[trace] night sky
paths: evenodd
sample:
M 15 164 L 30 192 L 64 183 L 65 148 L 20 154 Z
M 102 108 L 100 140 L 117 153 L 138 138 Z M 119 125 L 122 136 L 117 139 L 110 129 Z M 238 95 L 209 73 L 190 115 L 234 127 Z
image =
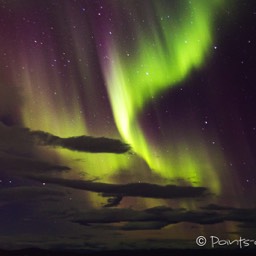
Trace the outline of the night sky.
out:
M 0 228 L 0 249 L 20 249 L 24 248 L 110 250 L 176 248 L 197 248 L 195 238 L 201 235 L 208 237 L 212 235 L 225 239 L 247 238 L 256 240 L 256 75 L 256 2 L 248 0 L 143 0 L 139 1 L 113 0 L 0 0 Z

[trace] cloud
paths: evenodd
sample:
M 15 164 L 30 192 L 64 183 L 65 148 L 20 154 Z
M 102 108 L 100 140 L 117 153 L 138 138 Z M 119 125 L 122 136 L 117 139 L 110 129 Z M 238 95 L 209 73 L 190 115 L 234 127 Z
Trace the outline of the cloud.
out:
M 2 168 L 3 169 L 9 173 L 12 173 L 16 175 L 22 175 L 30 173 L 60 172 L 66 171 L 70 170 L 70 168 L 66 166 L 54 165 L 54 164 L 39 160 L 34 158 L 14 156 L 6 153 L 1 153 L 0 151 L 0 164 Z
M 18 122 L 19 116 L 19 112 L 23 103 L 23 98 L 21 94 L 20 88 L 9 83 L 10 82 L 3 81 L 3 74 L 1 74 L 0 89 L 0 123 L 2 120 L 5 124 L 10 125 L 14 124 L 14 123 Z
M 66 148 L 72 150 L 84 152 L 99 153 L 114 153 L 119 154 L 127 152 L 131 149 L 130 145 L 122 142 L 120 140 L 102 137 L 80 136 L 76 137 L 64 138 L 59 137 L 43 131 L 31 131 L 30 129 L 16 126 L 10 127 L 6 126 L 0 122 L 0 150 L 7 152 L 19 152 L 23 154 L 28 151 L 30 152 L 32 147 L 41 146 L 56 146 Z
M 141 239 L 135 238 L 120 242 L 120 246 L 122 250 L 127 250 L 127 255 L 131 254 L 138 255 L 200 255 L 201 250 L 197 250 L 198 246 L 196 245 L 195 240 L 181 239 L 168 239 L 168 234 L 166 234 L 165 238 L 160 239 L 154 238 Z M 194 249 L 190 251 L 186 249 Z
M 98 153 L 115 153 L 119 154 L 127 152 L 132 148 L 127 144 L 120 141 L 120 140 L 102 137 L 80 136 L 77 137 L 63 138 L 44 132 L 40 131 L 34 131 L 30 133 L 34 137 L 38 144 L 43 145 L 54 146 L 58 146 L 72 150 L 85 152 Z
M 77 180 L 65 179 L 50 177 L 40 177 L 28 175 L 27 177 L 31 179 L 40 181 L 44 180 L 46 182 L 72 188 L 90 191 L 93 192 L 103 193 L 103 196 L 108 197 L 119 197 L 119 199 L 126 196 L 135 197 L 158 198 L 166 199 L 185 198 L 193 198 L 202 197 L 206 195 L 207 188 L 203 187 L 195 187 L 183 186 L 169 185 L 163 186 L 155 184 L 145 183 L 116 184 L 112 184 L 96 182 L 88 181 Z
M 33 146 L 34 146 L 33 139 L 30 134 L 30 133 L 29 129 L 15 126 L 11 127 L 6 126 L 0 122 L 0 152 L 4 152 L 9 154 L 21 156 L 31 156 L 34 149 Z
M 225 213 L 211 210 L 202 210 L 190 211 L 186 209 L 171 209 L 173 208 L 162 206 L 164 207 L 156 207 L 143 210 L 137 210 L 121 208 L 110 208 L 94 209 L 87 211 L 72 214 L 67 216 L 70 221 L 84 225 L 102 224 L 121 223 L 122 225 L 115 226 L 116 229 L 127 230 L 160 229 L 168 225 L 186 222 L 204 225 L 209 225 L 230 221 L 241 223 L 245 225 L 249 224 L 255 227 L 256 221 L 256 208 L 248 209 L 238 209 L 229 210 Z
M 19 187 L 4 188 L 0 190 L 0 202 L 5 202 L 9 203 L 12 202 L 21 201 L 36 200 L 44 198 L 63 197 L 67 194 L 56 189 L 43 187 L 30 186 L 30 187 L 25 186 L 21 186 Z
M 119 196 L 114 196 L 110 198 L 108 198 L 107 202 L 109 202 L 105 205 L 103 206 L 105 207 L 111 207 L 118 206 L 121 201 L 123 198 L 123 196 L 121 196 L 117 195 Z
M 123 153 L 129 150 L 130 146 L 118 140 L 106 138 L 95 138 L 87 136 L 73 137 L 64 139 L 42 131 L 31 131 L 30 129 L 21 127 L 14 126 L 10 127 L 5 125 L 0 122 L 0 164 L 4 170 L 9 171 L 16 172 L 17 174 L 21 174 L 21 172 L 29 172 L 36 173 L 34 172 L 58 171 L 66 171 L 71 169 L 68 167 L 54 164 L 49 160 L 43 161 L 37 157 L 35 153 L 39 146 L 51 146 L 53 147 L 58 146 L 72 150 L 88 152 L 92 152 Z
M 144 222 L 146 221 L 142 221 L 140 222 L 129 222 L 123 225 L 120 229 L 123 230 L 145 230 L 160 229 L 167 225 L 168 223 L 160 221 L 150 221 Z
M 20 127 L 8 127 L 0 123 L 0 165 L 4 171 L 10 173 L 8 174 L 14 173 L 20 175 L 25 172 L 29 173 L 42 172 L 47 172 L 66 171 L 70 169 L 70 167 L 62 166 L 38 159 L 35 153 L 36 149 L 33 137 L 31 135 L 29 129 Z
M 137 211 L 132 209 L 126 208 L 103 208 L 101 209 L 94 209 L 77 213 L 73 213 L 73 217 L 71 214 L 71 218 L 72 222 L 78 223 L 84 225 L 88 225 L 94 223 L 111 223 L 135 221 L 151 221 L 156 220 L 154 216 L 144 211 Z
M 249 229 L 251 229 L 256 230 L 256 221 L 254 222 L 247 222 L 239 225 L 240 228 Z
M 214 204 L 209 204 L 209 205 L 202 207 L 201 208 L 201 209 L 210 210 L 215 210 L 219 211 L 220 210 L 232 210 L 236 208 L 232 207 L 221 206 Z
M 225 215 L 225 220 L 234 221 L 249 222 L 252 224 L 256 224 L 256 208 L 241 208 L 229 207 L 225 207 L 213 204 L 210 204 L 210 205 L 203 207 L 200 209 L 211 210 Z

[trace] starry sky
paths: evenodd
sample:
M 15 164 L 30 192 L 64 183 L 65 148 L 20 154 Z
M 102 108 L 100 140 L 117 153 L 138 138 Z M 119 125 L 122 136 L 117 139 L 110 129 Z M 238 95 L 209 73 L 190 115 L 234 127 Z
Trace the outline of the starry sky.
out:
M 253 239 L 256 230 L 256 159 L 256 88 L 255 68 L 256 58 L 256 2 L 247 0 L 156 0 L 129 1 L 101 0 L 0 0 L 0 201 L 0 249 L 19 249 L 23 248 L 108 250 L 127 249 L 196 248 L 195 238 L 200 235 L 216 235 L 228 239 L 244 236 Z

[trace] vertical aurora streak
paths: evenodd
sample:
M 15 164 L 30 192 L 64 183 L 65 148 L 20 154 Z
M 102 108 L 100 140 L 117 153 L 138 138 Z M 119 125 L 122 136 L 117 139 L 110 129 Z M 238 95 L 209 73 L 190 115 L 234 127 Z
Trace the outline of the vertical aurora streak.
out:
M 206 60 L 209 54 L 213 39 L 212 30 L 214 23 L 214 13 L 224 4 L 219 1 L 195 1 L 177 2 L 177 9 L 167 10 L 162 7 L 160 1 L 153 1 L 151 7 L 141 5 L 140 8 L 146 11 L 145 19 L 137 23 L 137 28 L 134 28 L 136 39 L 133 48 L 132 54 L 126 51 L 113 39 L 105 38 L 106 49 L 104 53 L 100 53 L 101 56 L 108 56 L 108 59 L 102 59 L 102 64 L 116 124 L 120 133 L 124 140 L 131 144 L 135 152 L 144 158 L 150 167 L 165 177 L 182 176 L 183 178 L 196 175 L 196 181 L 201 183 L 202 179 L 200 171 L 200 157 L 184 152 L 185 147 L 179 146 L 181 149 L 177 151 L 183 158 L 182 164 L 175 164 L 175 158 L 169 155 L 175 152 L 172 151 L 168 154 L 150 143 L 150 141 L 145 135 L 140 125 L 139 118 L 146 104 L 156 97 L 162 92 L 172 87 L 177 86 L 195 69 L 201 67 Z M 219 188 L 218 179 L 212 167 L 210 158 L 206 156 L 205 148 L 197 151 L 208 164 L 208 175 L 215 181 L 212 185 L 216 192 Z M 177 168 L 182 165 L 186 169 L 186 173 L 177 172 Z M 160 155 L 166 154 L 160 158 L 153 157 L 155 151 Z M 141 13 L 137 12 L 137 20 Z
M 15 80 L 15 84 L 21 84 L 25 86 L 22 89 L 26 99 L 22 108 L 22 119 L 24 126 L 34 130 L 43 130 L 61 137 L 65 137 L 80 136 L 86 134 L 97 136 L 115 136 L 114 132 L 115 130 L 110 127 L 102 133 L 102 126 L 92 123 L 87 113 L 93 112 L 102 114 L 96 118 L 99 120 L 103 119 L 104 113 L 104 108 L 100 99 L 98 91 L 100 91 L 97 78 L 94 70 L 89 66 L 87 61 L 93 58 L 91 51 L 92 45 L 87 45 L 81 48 L 80 46 L 88 42 L 89 33 L 82 34 L 78 31 L 72 31 L 72 24 L 77 16 L 70 12 L 68 2 L 62 8 L 62 12 L 69 14 L 70 20 L 65 22 L 66 27 L 70 32 L 69 36 L 73 42 L 73 48 L 71 49 L 64 43 L 60 48 L 57 41 L 49 40 L 48 44 L 52 46 L 50 54 L 48 49 L 40 49 L 32 47 L 27 51 L 25 47 L 20 51 L 12 53 L 19 56 L 18 66 L 22 68 L 21 75 L 17 76 L 14 69 L 12 76 Z M 107 181 L 111 175 L 121 169 L 129 169 L 132 165 L 130 160 L 126 155 L 102 154 L 100 158 L 96 155 L 70 151 L 65 149 L 57 148 L 52 150 L 48 149 L 46 154 L 56 161 L 69 165 L 76 171 L 76 175 L 80 173 L 86 174 L 87 178 L 104 177 Z M 62 24 L 57 22 L 48 33 L 53 34 L 63 29 Z M 33 43 L 38 41 L 33 39 L 34 32 L 30 36 Z M 41 150 L 39 156 L 45 154 Z M 89 31 L 88 26 L 85 30 Z

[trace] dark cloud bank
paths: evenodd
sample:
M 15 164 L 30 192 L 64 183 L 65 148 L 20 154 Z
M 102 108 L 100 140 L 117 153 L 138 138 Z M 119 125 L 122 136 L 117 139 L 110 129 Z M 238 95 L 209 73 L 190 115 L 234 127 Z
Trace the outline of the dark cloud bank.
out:
M 119 154 L 124 153 L 130 150 L 130 146 L 124 143 L 119 140 L 101 137 L 101 138 L 86 136 L 82 136 L 66 138 L 61 138 L 42 131 L 31 131 L 30 129 L 21 127 L 13 126 L 9 127 L 0 122 L 0 166 L 6 171 L 10 171 L 18 173 L 25 172 L 33 172 L 31 173 L 50 171 L 52 172 L 57 171 L 66 171 L 71 169 L 66 166 L 60 166 L 53 163 L 52 164 L 49 158 L 49 162 L 40 160 L 35 154 L 35 150 L 40 146 L 61 147 L 76 151 L 96 153 L 114 153 Z
M 70 221 L 83 225 L 100 224 L 122 223 L 122 225 L 114 228 L 124 230 L 131 230 L 160 229 L 168 225 L 177 223 L 186 222 L 204 225 L 208 225 L 220 223 L 227 221 L 237 222 L 247 226 L 249 224 L 255 227 L 256 221 L 256 208 L 241 208 L 227 207 L 211 204 L 193 211 L 182 208 L 176 209 L 164 206 L 151 208 L 140 211 L 126 208 L 107 208 L 95 209 L 88 211 L 77 212 L 67 216 Z M 157 198 L 166 199 L 201 198 L 208 194 L 207 188 L 201 187 L 188 187 L 171 185 L 163 186 L 145 183 L 117 184 L 109 184 L 89 181 L 71 180 L 49 177 L 38 177 L 28 177 L 36 180 L 72 188 L 101 193 L 104 196 L 113 197 L 112 201 L 108 201 L 109 206 L 117 206 L 124 196 L 139 197 Z
M 48 199 L 53 199 L 54 197 L 61 198 L 59 197 L 63 197 L 67 194 L 66 193 L 56 189 L 43 187 L 31 186 L 20 186 L 18 187 L 4 188 L 0 190 L 0 202 L 10 203 L 14 202 L 23 201 L 35 201 L 43 199 L 43 198 Z
M 127 152 L 132 148 L 127 144 L 120 141 L 120 140 L 102 137 L 81 136 L 66 138 L 62 138 L 43 131 L 32 131 L 28 128 L 16 127 L 8 127 L 0 122 L 0 150 L 4 150 L 6 151 L 11 149 L 16 150 L 24 151 L 29 149 L 29 147 L 36 146 L 56 146 L 76 151 L 98 153 L 115 153 L 119 154 Z
M 220 223 L 228 221 L 238 222 L 245 225 L 251 224 L 255 228 L 256 218 L 256 208 L 246 209 L 233 208 L 226 210 L 225 208 L 216 210 L 207 207 L 203 209 L 202 208 L 194 211 L 190 211 L 186 209 L 174 209 L 164 206 L 160 206 L 139 211 L 130 209 L 106 208 L 98 209 L 80 213 L 70 218 L 72 222 L 78 223 L 84 225 L 96 224 L 124 223 L 116 229 L 128 230 L 160 229 L 168 225 L 186 222 L 204 225 L 208 225 Z
M 119 154 L 127 152 L 131 149 L 129 145 L 124 143 L 119 140 L 102 137 L 81 136 L 66 138 L 62 138 L 45 132 L 39 131 L 34 131 L 30 133 L 35 139 L 39 145 L 58 146 L 72 150 L 85 152 L 98 153 L 115 153 Z
M 169 185 L 163 186 L 155 184 L 145 183 L 116 184 L 112 184 L 96 182 L 88 181 L 77 180 L 65 179 L 50 177 L 45 177 L 33 176 L 29 175 L 26 177 L 31 179 L 59 185 L 67 187 L 95 192 L 102 193 L 103 196 L 108 197 L 123 197 L 127 196 L 134 197 L 159 198 L 165 199 L 180 198 L 193 198 L 202 197 L 207 194 L 207 188 L 203 187 L 195 187 L 183 186 Z
M 4 171 L 14 175 L 22 175 L 25 173 L 32 173 L 61 172 L 70 170 L 70 168 L 66 166 L 57 165 L 43 161 L 30 157 L 22 157 L 11 154 L 3 153 L 0 152 L 0 164 L 2 168 Z

